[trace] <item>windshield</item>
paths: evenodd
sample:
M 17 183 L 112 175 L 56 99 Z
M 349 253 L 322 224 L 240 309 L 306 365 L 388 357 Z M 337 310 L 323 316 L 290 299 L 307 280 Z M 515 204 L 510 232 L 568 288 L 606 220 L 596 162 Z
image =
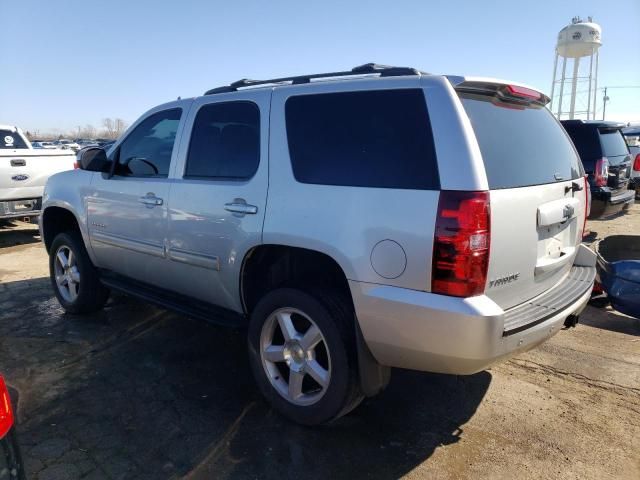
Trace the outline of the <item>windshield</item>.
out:
M 8 130 L 0 130 L 0 149 L 24 149 L 28 148 L 26 144 L 20 135 L 16 132 Z
M 570 140 L 561 126 L 544 106 L 536 105 L 522 105 L 499 102 L 492 96 L 465 93 L 460 95 L 464 107 L 473 127 L 482 154 L 490 189 L 514 188 L 551 183 L 579 178 L 581 174 L 579 160 Z

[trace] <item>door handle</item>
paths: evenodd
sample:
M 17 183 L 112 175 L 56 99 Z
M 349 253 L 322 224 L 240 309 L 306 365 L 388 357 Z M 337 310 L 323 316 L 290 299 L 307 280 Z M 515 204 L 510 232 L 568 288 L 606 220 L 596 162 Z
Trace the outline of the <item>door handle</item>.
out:
M 258 207 L 254 205 L 250 205 L 244 202 L 241 202 L 237 200 L 230 203 L 226 203 L 224 207 L 225 210 L 230 212 L 242 214 L 256 214 L 258 210 Z
M 147 195 L 139 198 L 139 202 L 149 206 L 159 206 L 163 204 L 163 199 L 157 197 L 152 193 L 148 193 Z

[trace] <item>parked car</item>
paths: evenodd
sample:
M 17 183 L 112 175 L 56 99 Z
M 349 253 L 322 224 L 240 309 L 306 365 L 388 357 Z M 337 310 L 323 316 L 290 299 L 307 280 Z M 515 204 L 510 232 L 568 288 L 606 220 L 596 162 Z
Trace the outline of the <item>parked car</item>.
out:
M 23 463 L 20 449 L 15 430 L 14 417 L 10 396 L 3 377 L 0 374 L 0 479 L 13 480 L 25 480 L 24 464 Z
M 96 140 L 86 139 L 78 139 L 75 141 L 79 146 L 80 148 L 93 147 L 99 146 L 99 144 Z
M 76 152 L 80 149 L 80 145 L 79 145 L 75 142 L 71 140 L 64 139 L 60 139 L 53 142 L 54 144 L 57 148 L 66 149 L 70 149 Z
M 75 155 L 70 151 L 33 149 L 30 143 L 19 128 L 11 126 L 0 125 L 0 219 L 15 218 L 30 219 L 39 215 L 41 208 L 42 194 L 46 181 L 51 174 L 74 168 Z
M 574 325 L 590 296 L 595 275 L 595 254 L 581 243 L 586 216 L 586 184 L 580 161 L 564 130 L 545 106 L 550 98 L 535 90 L 518 84 L 496 80 L 430 75 L 414 69 L 367 64 L 349 71 L 255 82 L 245 80 L 210 90 L 202 97 L 174 101 L 152 109 L 135 122 L 110 150 L 88 149 L 82 153 L 80 172 L 58 174 L 48 181 L 40 229 L 49 256 L 52 286 L 61 305 L 67 312 L 84 313 L 102 309 L 112 288 L 220 324 L 247 325 L 250 364 L 262 394 L 285 416 L 303 424 L 325 423 L 350 411 L 366 396 L 374 396 L 387 385 L 391 367 L 469 375 L 547 340 L 565 325 Z
M 633 160 L 629 185 L 629 189 L 635 190 L 636 195 L 636 199 L 640 199 L 640 128 L 634 127 L 623 129 L 623 134 Z
M 581 158 L 584 168 L 588 175 L 592 199 L 590 214 L 589 218 L 593 219 L 605 217 L 616 214 L 629 207 L 634 201 L 635 194 L 628 190 L 629 178 L 631 174 L 631 156 L 622 135 L 621 130 L 624 124 L 614 122 L 574 120 L 562 120 L 562 124 L 571 138 Z
M 32 141 L 31 144 L 32 148 L 37 149 L 57 149 L 58 147 L 51 142 L 47 141 Z

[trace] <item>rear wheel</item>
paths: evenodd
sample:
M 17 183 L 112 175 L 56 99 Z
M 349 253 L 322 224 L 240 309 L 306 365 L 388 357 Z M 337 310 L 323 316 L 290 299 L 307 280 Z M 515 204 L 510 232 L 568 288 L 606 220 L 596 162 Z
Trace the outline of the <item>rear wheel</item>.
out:
M 57 235 L 52 242 L 49 255 L 50 278 L 58 301 L 67 312 L 76 314 L 93 312 L 102 308 L 108 299 L 109 290 L 100 283 L 98 273 L 88 256 L 80 235 L 76 232 L 65 232 Z
M 297 289 L 281 288 L 268 293 L 258 303 L 251 316 L 249 331 L 249 349 L 251 366 L 260 390 L 273 407 L 289 419 L 302 424 L 315 425 L 328 422 L 343 415 L 356 406 L 362 399 L 357 376 L 357 358 L 353 327 L 353 313 L 349 305 L 338 296 L 320 291 L 311 294 Z

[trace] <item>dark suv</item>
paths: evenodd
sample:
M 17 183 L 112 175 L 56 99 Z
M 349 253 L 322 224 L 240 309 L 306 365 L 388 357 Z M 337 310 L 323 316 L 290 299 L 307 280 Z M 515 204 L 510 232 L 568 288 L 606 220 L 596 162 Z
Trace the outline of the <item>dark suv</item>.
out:
M 634 202 L 634 192 L 628 189 L 629 179 L 631 175 L 631 156 L 621 131 L 625 124 L 613 122 L 574 120 L 563 120 L 562 124 L 571 138 L 581 158 L 584 168 L 587 173 L 592 195 L 592 204 L 589 218 L 593 219 L 613 215 L 625 209 Z

